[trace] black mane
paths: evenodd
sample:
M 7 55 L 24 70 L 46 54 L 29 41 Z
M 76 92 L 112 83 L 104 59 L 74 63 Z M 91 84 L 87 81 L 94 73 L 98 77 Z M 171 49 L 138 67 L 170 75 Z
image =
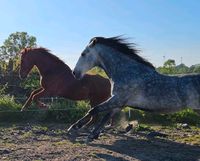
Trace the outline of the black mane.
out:
M 156 68 L 149 62 L 145 59 L 138 55 L 139 50 L 135 48 L 136 44 L 127 42 L 127 39 L 125 39 L 120 36 L 117 36 L 115 37 L 106 38 L 102 37 L 97 37 L 93 38 L 90 42 L 94 40 L 95 39 L 96 39 L 96 43 L 104 44 L 104 45 L 108 46 L 117 50 L 121 53 L 126 55 L 140 63 L 148 66 L 154 69 Z

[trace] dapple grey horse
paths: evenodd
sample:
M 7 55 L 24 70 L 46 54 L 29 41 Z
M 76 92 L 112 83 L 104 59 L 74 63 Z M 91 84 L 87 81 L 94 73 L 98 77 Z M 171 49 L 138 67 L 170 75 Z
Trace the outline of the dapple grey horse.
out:
M 82 53 L 78 61 L 74 70 L 74 74 L 76 78 L 81 79 L 86 72 L 95 66 L 98 66 L 104 69 L 112 83 L 112 97 L 105 102 L 98 105 L 92 109 L 81 119 L 69 128 L 68 131 L 71 132 L 82 127 L 90 117 L 100 112 L 107 112 L 101 121 L 96 125 L 94 129 L 88 137 L 88 141 L 90 141 L 97 137 L 101 131 L 103 126 L 111 116 L 114 110 L 119 110 L 126 106 L 127 106 L 146 111 L 162 113 L 176 112 L 185 108 L 189 107 L 195 110 L 200 110 L 200 75 L 171 76 L 163 75 L 157 72 L 152 64 L 140 56 L 138 55 L 138 51 L 135 47 L 135 44 L 129 43 L 124 39 L 120 37 L 105 38 L 103 37 L 96 37 L 91 40 L 89 44 Z

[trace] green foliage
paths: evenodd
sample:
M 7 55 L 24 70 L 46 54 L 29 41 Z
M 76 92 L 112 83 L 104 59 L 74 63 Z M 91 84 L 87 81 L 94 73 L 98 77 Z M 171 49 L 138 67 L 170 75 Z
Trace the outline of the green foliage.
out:
M 159 67 L 157 70 L 161 73 L 166 74 L 174 74 L 175 73 L 175 69 L 176 63 L 175 65 L 175 60 L 171 59 L 170 59 L 165 62 L 164 63 L 163 67 Z
M 29 92 L 34 90 L 40 86 L 40 80 L 39 73 L 37 72 L 33 72 L 29 74 L 29 75 L 25 80 L 21 81 L 20 85 L 23 89 L 27 89 Z
M 0 100 L 0 111 L 8 111 L 12 110 L 10 111 L 15 110 L 19 110 L 21 106 L 21 105 L 17 103 L 14 101 L 14 97 L 12 97 L 8 95 L 1 95 Z
M 26 47 L 36 47 L 36 39 L 34 36 L 30 36 L 27 32 L 16 32 L 9 35 L 9 36 L 4 42 L 2 46 L 0 46 L 0 59 L 1 57 L 0 64 L 0 84 L 2 85 L 6 85 L 6 83 L 8 87 L 6 90 L 6 94 L 13 95 L 18 97 L 26 95 L 26 94 L 32 92 L 30 91 L 38 87 L 39 83 L 39 79 L 36 74 L 30 75 L 31 77 L 24 81 L 19 80 L 18 71 L 19 64 L 20 62 L 19 57 L 17 57 L 17 53 L 21 50 Z
M 176 66 L 175 61 L 171 59 L 170 59 L 166 61 L 162 67 L 158 67 L 157 70 L 159 72 L 163 74 L 167 74 L 171 75 L 180 74 L 195 73 L 200 73 L 200 64 L 193 65 L 190 67 L 189 67 L 182 63 L 182 64 Z
M 192 73 L 200 73 L 200 64 L 196 64 L 198 65 L 193 65 L 189 68 L 189 72 Z
M 11 34 L 10 34 L 8 38 L 5 40 L 3 44 L 0 48 L 0 53 L 1 59 L 5 59 L 14 58 L 18 52 L 22 49 L 26 47 L 35 47 L 36 45 L 36 37 L 32 36 L 29 36 L 27 32 L 16 32 Z
M 30 121 L 49 122 L 58 122 L 71 123 L 76 121 L 86 114 L 86 113 L 89 109 L 89 105 L 87 102 L 83 101 L 76 101 L 78 102 L 67 100 L 54 100 L 51 104 L 50 109 L 48 110 L 42 110 L 40 109 L 34 104 L 25 111 L 21 112 L 20 111 L 22 105 L 15 102 L 14 97 L 6 96 L 6 95 L 0 98 L 0 121 L 13 122 L 22 122 Z
M 194 125 L 199 124 L 200 124 L 200 116 L 191 109 L 186 109 L 180 112 L 175 113 L 168 116 L 168 119 L 172 121 L 173 122 L 186 123 Z
M 95 67 L 93 68 L 87 73 L 92 74 L 98 74 L 106 78 L 108 78 L 108 77 L 103 69 L 102 69 L 98 67 Z
M 145 111 L 131 109 L 131 118 L 128 118 L 128 108 L 126 108 L 122 111 L 126 114 L 126 118 L 127 118 L 130 120 L 138 120 L 140 124 L 141 123 L 145 123 L 150 124 L 148 123 L 158 124 L 162 124 L 166 125 L 169 124 L 182 123 L 186 123 L 192 125 L 199 125 L 200 123 L 200 116 L 192 110 L 190 109 L 186 109 L 179 112 L 174 113 L 170 114 L 159 114 L 147 112 L 143 112 Z
M 3 97 L 5 94 L 6 89 L 8 88 L 6 83 L 5 85 L 1 86 L 3 85 L 0 85 L 0 97 Z
M 171 68 L 176 66 L 175 60 L 171 59 L 169 59 L 165 62 L 164 63 L 164 67 L 167 68 Z
M 190 68 L 188 67 L 184 64 L 181 64 L 175 67 L 175 73 L 178 74 L 185 74 L 190 72 Z M 193 72 L 193 71 L 192 70 L 192 72 Z

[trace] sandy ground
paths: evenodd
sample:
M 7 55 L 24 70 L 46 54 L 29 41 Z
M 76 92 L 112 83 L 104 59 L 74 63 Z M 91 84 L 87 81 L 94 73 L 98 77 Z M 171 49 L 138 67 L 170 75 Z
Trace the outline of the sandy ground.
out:
M 34 160 L 59 160 L 57 161 L 68 160 L 76 161 L 83 160 L 90 161 L 101 160 L 115 161 L 126 160 L 155 161 L 200 161 L 200 128 L 187 127 L 185 128 L 174 128 L 158 126 L 151 127 L 154 131 L 144 128 L 144 129 L 126 134 L 119 131 L 111 130 L 106 131 L 99 139 L 94 141 L 88 145 L 84 144 L 85 136 L 80 135 L 75 142 L 70 141 L 70 137 L 66 135 L 67 126 L 63 124 L 0 124 L 0 160 L 27 160 L 25 161 Z M 166 135 L 163 136 L 154 135 L 155 131 Z

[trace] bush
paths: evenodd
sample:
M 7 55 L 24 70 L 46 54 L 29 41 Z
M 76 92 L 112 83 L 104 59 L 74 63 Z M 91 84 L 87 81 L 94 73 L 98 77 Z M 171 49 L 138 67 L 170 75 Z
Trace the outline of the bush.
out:
M 14 101 L 14 97 L 12 97 L 8 95 L 1 95 L 0 102 L 0 111 L 8 111 L 19 110 L 21 107 L 22 106 Z
M 63 101 L 58 100 L 54 101 L 51 105 L 49 110 L 44 110 L 38 109 L 35 104 L 33 104 L 26 110 L 22 112 L 20 112 L 22 105 L 15 102 L 13 97 L 7 96 L 5 96 L 0 98 L 0 121 L 9 122 L 25 122 L 29 121 L 44 122 L 60 122 L 71 123 L 76 121 L 86 114 L 85 113 L 89 110 L 89 105 L 87 102 L 83 101 L 79 101 L 75 102 L 76 101 L 62 100 Z
M 20 112 L 22 105 L 15 102 L 14 97 L 2 93 L 0 95 L 0 121 L 25 122 L 29 121 L 50 122 L 57 122 L 72 123 L 76 121 L 86 114 L 86 113 L 90 108 L 88 102 L 82 101 L 72 101 L 64 99 L 55 100 L 51 102 L 49 110 L 42 110 L 38 109 L 34 103 L 26 110 L 28 111 Z M 123 113 L 116 116 L 114 121 L 119 120 L 124 115 L 127 120 L 137 120 L 141 123 L 153 124 L 163 124 L 167 125 L 177 123 L 187 123 L 191 125 L 195 125 L 200 124 L 200 116 L 196 113 L 190 109 L 186 109 L 182 111 L 172 114 L 156 114 L 148 112 L 143 112 L 145 111 L 131 109 L 131 116 L 129 119 L 129 108 L 125 108 L 122 112 Z M 46 102 L 47 103 L 50 101 Z
M 158 114 L 154 113 L 146 112 L 139 110 L 131 109 L 131 115 L 130 119 L 128 115 L 129 110 L 130 109 L 126 108 L 122 111 L 125 113 L 127 119 L 130 120 L 137 120 L 140 122 L 138 123 L 162 124 L 167 124 L 182 123 L 186 123 L 192 125 L 196 125 L 200 124 L 200 116 L 191 109 L 186 109 L 179 112 L 178 112 L 171 114 Z
M 193 125 L 200 124 L 200 116 L 191 109 L 185 109 L 185 110 L 172 114 L 167 117 L 171 120 L 172 120 L 172 122 L 187 123 Z

